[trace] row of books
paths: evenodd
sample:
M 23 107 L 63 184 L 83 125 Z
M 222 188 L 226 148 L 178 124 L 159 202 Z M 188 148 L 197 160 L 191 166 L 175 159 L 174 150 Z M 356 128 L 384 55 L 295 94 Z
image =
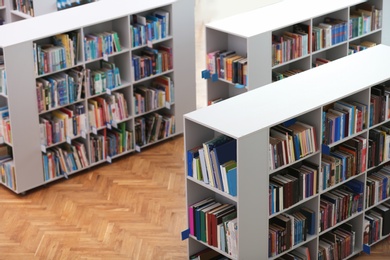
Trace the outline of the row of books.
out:
M 390 166 L 386 165 L 379 170 L 372 173 L 368 176 L 367 175 L 366 184 L 366 206 L 367 208 L 377 204 L 382 201 L 388 198 L 389 196 L 389 189 L 390 185 L 389 181 L 390 177 Z
M 330 60 L 324 58 L 320 58 L 318 57 L 313 61 L 312 66 L 313 68 L 316 67 L 323 65 L 330 62 Z
M 157 87 L 158 88 L 142 86 L 139 86 L 135 89 L 134 94 L 134 100 L 135 114 L 141 114 L 154 110 L 165 107 L 166 103 L 166 99 L 165 94 L 166 96 L 165 88 Z
M 16 9 L 18 11 L 28 15 L 34 17 L 34 13 L 33 0 L 15 0 L 17 1 L 12 1 L 14 2 L 14 6 Z
M 10 119 L 8 106 L 2 106 L 4 107 L 0 107 L 0 138 L 1 136 L 4 140 L 4 141 L 9 143 L 12 144 L 12 143 L 11 124 Z
M 368 3 L 358 4 L 355 9 L 350 11 L 350 26 L 349 30 L 350 34 L 350 38 L 357 37 L 371 32 L 381 28 L 382 26 L 382 10 L 376 8 L 375 6 Z
M 352 179 L 346 183 L 336 189 L 330 191 L 321 195 L 320 200 L 320 232 L 332 227 L 336 224 L 347 219 L 353 215 L 363 210 L 364 183 L 356 179 Z
M 167 103 L 171 104 L 174 94 L 174 86 L 173 82 L 169 76 L 162 75 L 156 78 L 154 78 L 149 87 L 144 85 L 137 86 L 134 91 L 134 98 L 133 96 L 134 104 L 134 110 L 136 115 L 141 114 L 161 108 L 165 107 Z
M 212 260 L 229 260 L 229 258 L 225 256 L 210 248 L 207 248 L 194 254 L 190 256 L 189 260 L 201 260 L 205 259 Z
M 355 136 L 339 145 L 333 149 L 328 153 L 322 153 L 321 168 L 319 180 L 319 185 L 323 191 L 337 184 L 347 180 L 351 177 L 359 174 L 363 172 L 367 169 L 366 158 L 367 158 L 368 140 L 360 136 Z
M 83 40 L 84 46 L 84 55 L 85 61 L 88 61 L 104 57 L 112 54 L 121 51 L 120 38 L 116 31 L 105 31 L 107 32 L 95 33 L 89 33 L 85 35 Z
M 222 203 L 212 198 L 207 198 L 190 205 L 188 209 L 188 214 L 190 235 L 194 236 L 197 239 L 209 245 L 219 249 L 235 258 L 237 257 L 237 241 L 238 237 L 237 230 L 237 211 L 235 205 Z
M 368 167 L 370 168 L 378 165 L 385 161 L 389 160 L 390 156 L 390 129 L 388 124 L 386 124 L 370 130 L 369 132 L 368 163 Z
M 41 113 L 47 111 L 73 103 L 81 100 L 84 96 L 83 84 L 85 79 L 84 76 L 84 70 L 80 68 L 75 68 L 66 72 L 62 72 L 46 77 L 36 79 L 36 88 L 37 100 L 38 112 Z
M 294 59 L 307 55 L 309 52 L 309 34 L 302 30 L 296 30 L 293 25 L 293 32 L 285 31 L 280 35 L 272 34 L 272 66 L 282 64 Z
M 349 223 L 345 223 L 333 230 L 328 232 L 320 237 L 319 241 L 318 254 L 318 259 L 326 260 L 337 259 L 345 259 L 354 253 L 355 244 L 356 244 L 355 240 L 355 236 L 356 232 L 353 230 L 353 226 Z
M 303 71 L 300 69 L 290 69 L 292 70 L 287 70 L 282 72 L 272 71 L 272 81 L 276 81 L 292 76 L 297 74 Z
M 89 142 L 90 160 L 91 164 L 106 160 L 107 158 L 107 152 L 106 133 L 107 129 L 103 129 L 94 134 L 92 133 L 89 137 Z
M 107 142 L 107 155 L 111 157 L 122 153 L 134 149 L 133 132 L 126 129 L 126 127 L 125 123 L 120 123 L 117 128 L 112 128 L 107 130 L 107 134 L 106 138 Z
M 66 143 L 60 146 L 53 147 L 46 150 L 46 152 L 42 154 L 42 161 L 44 172 L 44 180 L 47 181 L 55 178 L 61 176 L 66 176 L 74 171 L 82 169 L 89 166 L 89 162 L 87 153 L 85 147 L 84 143 L 74 140 L 73 140 L 71 144 Z
M 273 170 L 277 168 L 294 162 L 310 154 L 314 153 L 317 149 L 316 136 L 314 127 L 300 121 L 293 120 L 270 128 L 270 141 L 269 145 L 270 161 L 270 169 Z
M 131 41 L 132 47 L 136 47 L 148 44 L 150 42 L 166 38 L 169 34 L 170 14 L 167 10 L 159 9 L 152 12 L 152 13 L 144 16 L 139 14 L 135 14 L 131 16 L 130 30 L 131 34 Z
M 173 68 L 173 60 L 172 47 L 161 45 L 156 48 L 144 47 L 141 51 L 139 55 L 135 54 L 132 55 L 132 63 L 134 79 L 135 81 L 155 75 L 160 74 Z
M 330 144 L 341 140 L 347 137 L 358 133 L 367 128 L 368 122 L 368 113 L 369 113 L 367 105 L 357 101 L 348 101 L 340 100 L 323 108 L 323 116 L 322 118 L 323 122 L 322 136 L 323 144 Z
M 315 39 L 317 35 L 317 31 L 322 32 L 322 38 L 315 40 L 317 44 L 316 49 L 317 51 L 318 43 L 320 43 L 320 49 L 329 47 L 345 41 L 349 38 L 348 33 L 349 26 L 346 20 L 339 19 L 331 17 L 325 17 L 322 23 L 320 23 L 316 26 L 313 26 L 313 33 L 314 31 L 313 38 Z M 322 45 L 321 43 L 322 40 Z
M 317 181 L 319 169 L 318 165 L 315 164 L 308 161 L 303 161 L 301 165 L 287 168 L 270 177 L 269 188 L 269 213 L 270 215 L 288 208 L 302 200 L 317 194 Z
M 246 57 L 239 55 L 233 50 L 216 50 L 211 52 L 207 53 L 206 58 L 206 66 L 211 75 L 217 75 L 221 79 L 234 83 L 245 85 L 247 84 L 247 68 L 248 62 Z
M 12 156 L 12 148 L 5 144 L 0 144 L 0 179 L 1 183 L 2 183 L 12 189 L 16 190 L 16 180 L 13 157 Z
M 108 124 L 114 124 L 121 121 L 126 120 L 129 116 L 128 105 L 126 100 L 124 94 L 120 92 L 112 92 L 112 94 L 106 94 L 102 96 L 98 96 L 92 99 L 88 99 L 88 119 L 89 125 L 91 129 L 96 128 L 100 128 Z
M 229 194 L 233 196 L 237 196 L 237 160 L 236 153 L 237 147 L 236 140 L 230 137 L 224 135 L 220 135 L 212 139 L 205 141 L 201 145 L 194 147 L 187 151 L 187 175 Z
M 57 0 L 57 10 L 63 10 L 74 7 L 90 3 L 98 1 L 99 0 L 79 0 L 75 1 L 73 0 Z
M 310 260 L 311 258 L 310 251 L 308 247 L 306 246 L 300 246 L 289 252 L 288 252 L 280 257 L 276 258 L 276 260 Z
M 121 81 L 120 70 L 113 62 L 102 60 L 100 62 L 100 69 L 86 69 L 86 81 L 85 85 L 90 91 L 90 95 L 95 95 L 104 93 L 108 90 L 112 90 L 122 85 Z
M 268 254 L 269 257 L 273 257 L 278 255 L 287 250 L 305 241 L 306 241 L 308 235 L 314 235 L 316 232 L 316 216 L 314 211 L 306 207 L 302 207 L 302 208 L 291 213 L 283 213 L 276 216 L 269 220 L 269 224 L 268 243 L 269 247 Z
M 137 146 L 142 146 L 161 140 L 170 136 L 175 133 L 175 116 L 167 114 L 162 114 L 155 112 L 144 116 L 135 118 L 135 142 Z
M 370 127 L 385 121 L 386 120 L 390 119 L 390 87 L 388 83 L 384 81 L 384 83 L 372 87 L 371 89 L 370 104 L 369 125 Z
M 353 54 L 355 53 L 377 45 L 377 43 L 376 42 L 368 41 L 367 40 L 359 43 L 349 43 L 348 50 L 348 55 Z
M 59 34 L 52 37 L 50 43 L 39 44 L 35 42 L 33 44 L 34 66 L 35 71 L 37 75 L 41 75 L 57 71 L 64 69 L 69 68 L 76 65 L 78 61 L 77 51 L 78 45 L 79 32 L 71 32 L 69 33 Z
M 83 103 L 77 103 L 68 107 L 64 107 L 42 115 L 39 118 L 40 135 L 41 145 L 50 146 L 54 144 L 63 142 L 67 141 L 67 138 L 72 138 L 81 135 L 82 131 L 87 132 L 87 122 L 85 110 L 85 107 Z
M 363 222 L 364 233 L 363 234 L 363 244 L 369 245 L 374 243 L 386 236 L 390 233 L 390 203 L 386 201 L 385 203 L 380 204 L 366 212 Z

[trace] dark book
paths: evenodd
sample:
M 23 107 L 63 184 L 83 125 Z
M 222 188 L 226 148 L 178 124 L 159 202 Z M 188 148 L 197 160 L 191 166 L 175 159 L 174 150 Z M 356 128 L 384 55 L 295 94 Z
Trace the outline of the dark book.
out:
M 306 207 L 302 207 L 300 210 L 301 213 L 306 217 L 307 225 L 307 233 L 311 235 L 314 235 L 316 232 L 316 226 L 317 228 L 316 221 L 316 215 L 315 211 L 311 210 L 311 209 Z
M 372 210 L 377 212 L 380 213 L 383 219 L 382 232 L 382 236 L 385 236 L 389 234 L 390 232 L 390 208 L 382 204 L 380 204 L 373 208 Z

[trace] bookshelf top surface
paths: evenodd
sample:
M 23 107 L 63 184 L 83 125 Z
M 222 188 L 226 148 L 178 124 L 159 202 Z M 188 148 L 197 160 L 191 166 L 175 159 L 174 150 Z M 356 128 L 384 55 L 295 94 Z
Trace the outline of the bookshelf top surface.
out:
M 235 138 L 239 138 L 255 132 L 283 122 L 345 97 L 349 96 L 362 90 L 390 79 L 390 71 L 387 66 L 390 59 L 390 47 L 385 45 L 379 45 L 355 54 L 342 58 L 282 80 L 264 86 L 204 108 L 186 114 L 185 118 Z
M 366 1 L 358 0 L 331 0 L 327 1 L 317 0 L 285 0 L 273 4 L 235 15 L 211 22 L 205 25 L 206 27 L 231 34 L 246 38 L 252 37 L 262 33 L 273 31 L 301 22 L 333 12 L 347 7 L 356 5 Z
M 60 33 L 75 30 L 84 27 L 100 23 L 127 16 L 128 15 L 138 13 L 171 4 L 178 0 L 156 0 L 140 1 L 118 0 L 101 0 L 89 4 L 80 6 L 27 19 L 0 26 L 0 47 L 5 47 L 23 42 L 36 40 L 48 37 Z

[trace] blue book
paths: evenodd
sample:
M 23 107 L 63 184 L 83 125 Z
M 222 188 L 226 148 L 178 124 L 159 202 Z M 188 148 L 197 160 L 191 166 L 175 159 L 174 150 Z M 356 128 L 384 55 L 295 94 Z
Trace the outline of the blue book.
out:
M 229 193 L 233 196 L 237 196 L 237 168 L 231 168 L 227 173 L 227 178 L 229 190 Z
M 216 162 L 215 163 L 216 166 L 214 170 L 217 176 L 221 178 L 222 180 L 222 175 L 220 166 L 227 162 L 232 160 L 237 161 L 237 155 L 236 157 L 237 149 L 236 139 L 231 139 L 226 142 L 218 145 L 217 145 L 213 148 L 215 155 Z M 222 186 L 221 190 L 225 191 Z
M 199 156 L 199 148 L 200 150 L 203 146 L 201 145 L 199 146 L 197 146 L 187 151 L 187 175 L 191 177 L 195 177 L 193 175 L 193 159 Z
M 312 235 L 314 235 L 316 232 L 316 216 L 315 211 L 312 210 L 306 207 L 302 207 L 300 210 L 301 213 L 306 217 L 307 225 L 307 234 Z
M 339 151 L 334 151 L 336 152 L 331 152 L 330 155 L 335 157 L 341 159 L 342 161 L 341 181 L 346 180 L 347 178 L 347 155 L 344 154 Z
M 48 160 L 48 156 L 45 154 L 43 154 L 43 158 L 44 170 L 44 175 L 45 181 L 48 180 L 49 180 L 49 173 Z
M 166 18 L 165 16 L 158 13 L 154 13 L 154 14 L 159 20 L 161 27 L 160 25 L 161 30 L 160 35 L 161 33 L 161 38 L 165 38 L 167 34 L 166 29 Z

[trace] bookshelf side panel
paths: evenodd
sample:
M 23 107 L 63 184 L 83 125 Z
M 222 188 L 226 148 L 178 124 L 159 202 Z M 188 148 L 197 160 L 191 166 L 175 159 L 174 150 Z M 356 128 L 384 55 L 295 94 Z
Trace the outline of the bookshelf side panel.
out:
M 270 31 L 265 33 L 254 36 L 247 39 L 248 66 L 248 82 L 247 86 L 248 90 L 252 90 L 259 87 L 263 86 L 272 82 L 272 49 L 270 46 L 272 42 L 272 34 Z
M 194 0 L 180 0 L 172 4 L 172 24 L 173 46 L 173 58 L 175 98 L 175 111 L 176 133 L 183 133 L 183 115 L 196 109 L 195 57 L 194 6 Z
M 237 154 L 238 178 L 237 182 L 238 190 L 238 202 L 237 206 L 238 210 L 238 228 L 239 232 L 238 245 L 238 249 L 239 259 L 266 259 L 268 256 L 268 169 L 268 129 L 264 129 L 238 139 L 237 148 Z
M 38 112 L 35 85 L 34 64 L 32 49 L 32 42 L 25 42 L 4 48 L 7 78 L 8 90 L 8 103 L 11 119 L 11 127 L 13 143 L 13 153 L 16 175 L 17 192 L 22 192 L 40 185 L 43 183 L 43 172 L 40 145 L 40 136 L 38 120 Z

